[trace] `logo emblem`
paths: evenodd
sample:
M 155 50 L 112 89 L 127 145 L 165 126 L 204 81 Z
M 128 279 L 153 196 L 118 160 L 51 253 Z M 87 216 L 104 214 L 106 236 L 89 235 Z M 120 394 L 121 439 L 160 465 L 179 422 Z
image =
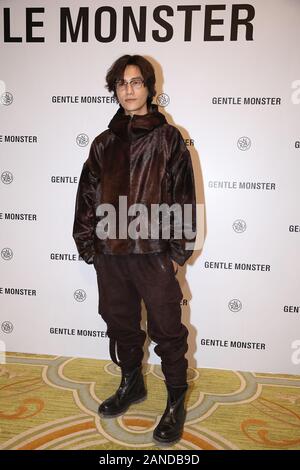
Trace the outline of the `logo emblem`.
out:
M 241 233 L 245 231 L 246 229 L 246 222 L 244 220 L 238 219 L 237 220 L 233 222 L 232 226 L 234 231 L 237 233 Z
M 163 93 L 162 93 L 158 95 L 156 99 L 157 104 L 162 107 L 166 107 L 169 103 L 170 102 L 170 98 L 167 94 Z
M 76 138 L 76 142 L 78 146 L 83 147 L 87 146 L 89 142 L 89 138 L 87 134 L 81 133 Z
M 2 172 L 1 176 L 1 180 L 4 184 L 8 184 L 12 183 L 13 179 L 13 175 L 12 173 L 8 171 L 3 171 L 5 172 Z
M 13 331 L 13 324 L 9 321 L 3 321 L 1 325 L 1 329 L 4 333 L 9 334 Z
M 11 260 L 13 256 L 13 253 L 11 249 L 9 248 L 3 248 L 1 252 L 1 257 L 5 260 Z
M 5 92 L 1 94 L 0 99 L 0 103 L 3 105 L 7 106 L 12 104 L 13 100 L 13 95 L 9 92 Z
M 81 302 L 85 301 L 87 296 L 86 297 L 86 293 L 85 291 L 81 289 L 77 289 L 74 293 L 74 297 L 76 301 Z
M 240 300 L 237 299 L 233 299 L 229 301 L 228 306 L 229 310 L 235 313 L 240 311 L 242 307 L 242 304 Z
M 245 151 L 250 149 L 251 145 L 251 141 L 249 137 L 243 136 L 244 137 L 240 137 L 237 142 L 237 147 L 238 145 L 239 150 Z

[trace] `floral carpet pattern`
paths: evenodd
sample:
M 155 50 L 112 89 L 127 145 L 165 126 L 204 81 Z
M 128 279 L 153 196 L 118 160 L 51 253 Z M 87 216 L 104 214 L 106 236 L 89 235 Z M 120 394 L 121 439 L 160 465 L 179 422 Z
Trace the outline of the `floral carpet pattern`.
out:
M 144 402 L 131 406 L 123 416 L 104 420 L 98 416 L 97 409 L 100 403 L 114 392 L 120 383 L 120 370 L 112 362 L 89 359 L 14 353 L 6 353 L 6 363 L 0 365 L 0 450 L 7 450 L 51 450 L 125 450 L 130 449 L 153 450 L 162 449 L 152 442 L 152 433 L 164 411 L 166 400 L 166 390 L 160 367 L 156 365 L 143 366 L 148 397 Z M 300 449 L 300 376 L 268 374 L 210 369 L 188 369 L 189 390 L 187 397 L 187 418 L 182 439 L 167 450 L 288 449 Z

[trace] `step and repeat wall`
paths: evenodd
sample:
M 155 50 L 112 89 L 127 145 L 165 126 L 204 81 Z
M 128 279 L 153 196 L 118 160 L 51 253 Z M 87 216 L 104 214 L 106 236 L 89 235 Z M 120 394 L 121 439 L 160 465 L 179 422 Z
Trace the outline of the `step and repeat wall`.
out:
M 6 351 L 109 359 L 105 324 L 98 312 L 98 294 L 95 268 L 79 259 L 72 236 L 75 199 L 80 173 L 93 139 L 106 128 L 119 106 L 105 88 L 105 75 L 112 62 L 124 54 L 142 54 L 153 63 L 157 76 L 157 94 L 155 101 L 170 123 L 179 128 L 191 153 L 197 187 L 199 248 L 177 275 L 184 294 L 182 305 L 183 320 L 189 331 L 189 366 L 300 374 L 300 249 L 299 185 L 300 163 L 300 66 L 299 55 L 300 33 L 300 2 L 296 0 L 251 0 L 246 3 L 185 0 L 160 2 L 148 0 L 141 2 L 59 0 L 11 0 L 0 2 L 0 164 L 0 341 L 3 361 Z M 153 343 L 147 342 L 144 359 L 151 363 L 160 363 L 153 351 Z M 143 307 L 143 324 L 146 329 L 146 313 Z

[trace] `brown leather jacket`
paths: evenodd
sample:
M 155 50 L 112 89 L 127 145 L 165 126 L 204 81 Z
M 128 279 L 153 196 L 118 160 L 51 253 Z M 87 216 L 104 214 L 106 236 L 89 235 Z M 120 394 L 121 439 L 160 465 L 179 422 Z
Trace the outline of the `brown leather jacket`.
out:
M 186 249 L 186 238 L 179 239 L 173 236 L 174 217 L 169 219 L 171 228 L 169 239 L 152 237 L 132 239 L 128 235 L 123 238 L 109 237 L 101 240 L 96 232 L 97 225 L 104 216 L 97 211 L 98 205 L 107 203 L 112 204 L 117 214 L 120 205 L 119 196 L 127 196 L 127 209 L 133 204 L 141 203 L 150 210 L 151 204 L 181 204 L 191 204 L 192 212 L 191 230 L 196 234 L 196 204 L 194 178 L 190 154 L 178 129 L 168 124 L 163 114 L 159 112 L 156 105 L 151 105 L 149 113 L 142 116 L 138 115 L 130 116 L 125 114 L 121 107 L 110 122 L 107 130 L 97 136 L 92 142 L 88 158 L 83 165 L 76 197 L 73 236 L 79 253 L 86 263 L 93 264 L 95 253 L 117 254 L 169 252 L 171 258 L 182 266 L 191 255 L 194 249 Z M 131 221 L 133 217 L 126 212 L 126 225 Z M 117 216 L 116 225 L 118 235 L 119 224 Z M 189 237 L 188 242 L 195 240 Z

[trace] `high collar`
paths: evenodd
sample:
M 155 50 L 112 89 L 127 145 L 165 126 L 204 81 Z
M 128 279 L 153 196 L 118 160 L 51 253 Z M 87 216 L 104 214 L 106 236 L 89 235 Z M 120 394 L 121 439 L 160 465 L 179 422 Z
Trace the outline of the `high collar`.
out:
M 134 140 L 147 134 L 157 127 L 162 125 L 167 122 L 163 114 L 158 111 L 158 106 L 151 103 L 150 108 L 148 113 L 144 115 L 135 115 L 131 116 L 125 114 L 124 109 L 120 106 L 117 112 L 114 116 L 110 122 L 108 126 L 115 134 L 123 140 Z

